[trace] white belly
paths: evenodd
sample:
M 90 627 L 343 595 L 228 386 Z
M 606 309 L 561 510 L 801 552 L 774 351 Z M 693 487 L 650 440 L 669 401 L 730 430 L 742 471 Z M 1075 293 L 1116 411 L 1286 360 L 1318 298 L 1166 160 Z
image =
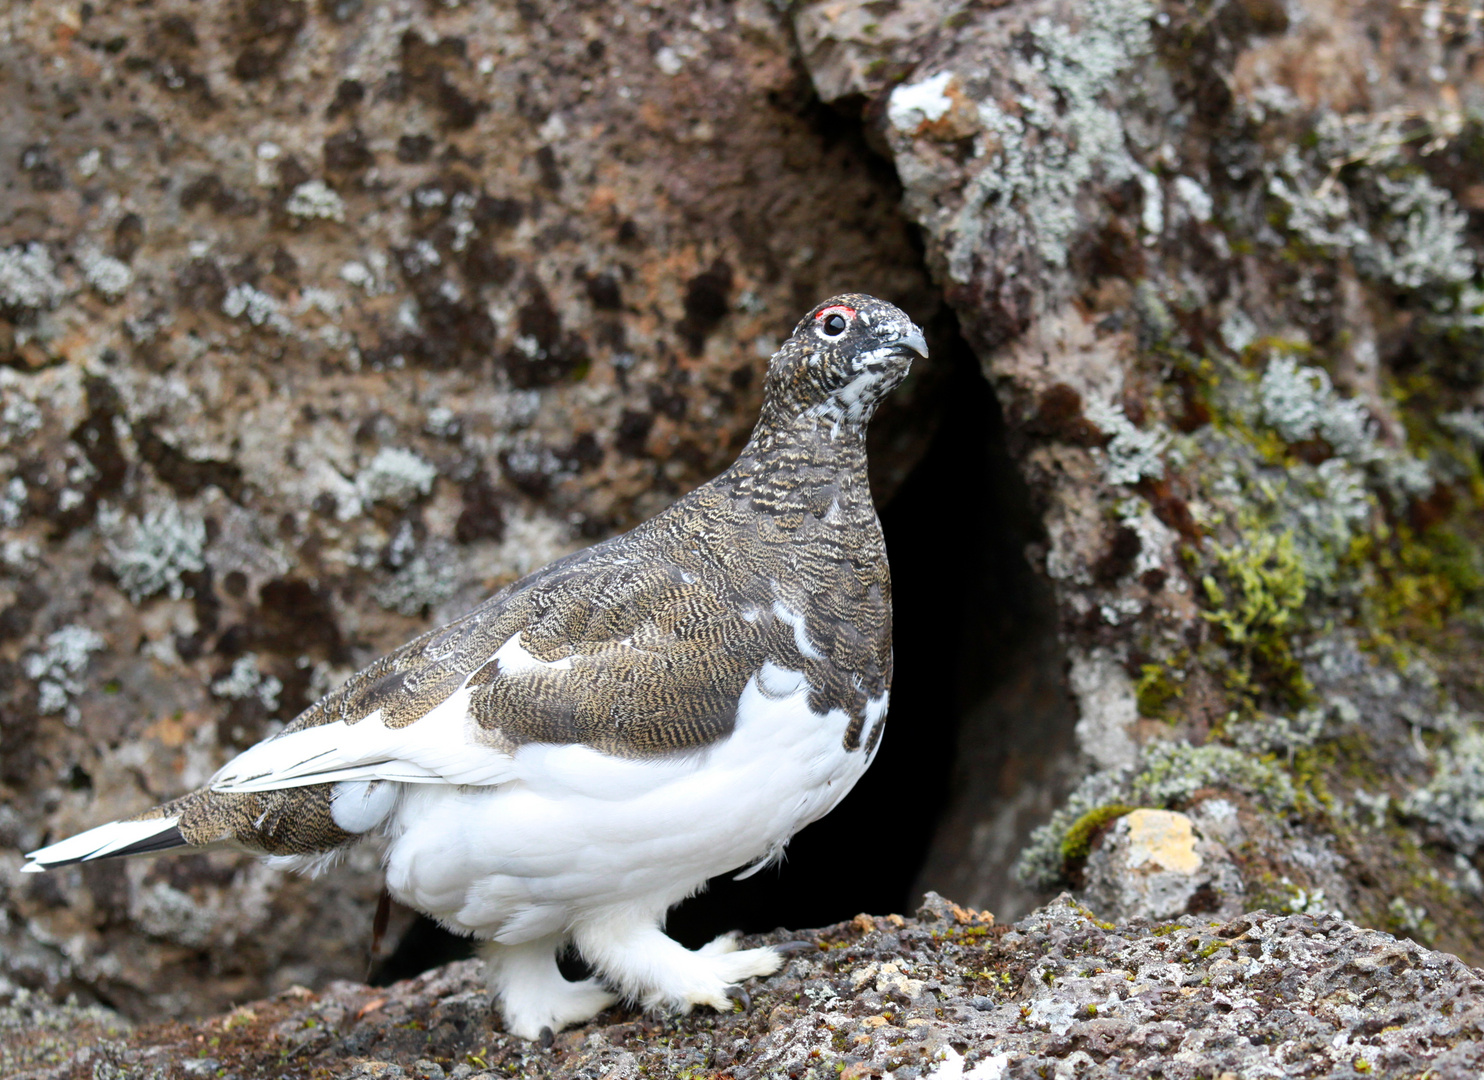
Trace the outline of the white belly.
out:
M 858 750 L 847 751 L 843 744 L 849 716 L 837 709 L 821 717 L 808 707 L 808 688 L 800 674 L 767 665 L 744 689 L 734 731 L 727 740 L 697 752 L 660 760 L 623 760 L 579 746 L 526 745 L 515 753 L 515 779 L 495 787 L 405 785 L 388 832 L 387 885 L 394 897 L 460 931 L 511 944 L 566 930 L 582 913 L 618 905 L 645 907 L 658 916 L 711 877 L 754 861 L 838 804 L 871 763 L 866 750 L 874 726 L 885 722 L 886 696 L 870 703 Z

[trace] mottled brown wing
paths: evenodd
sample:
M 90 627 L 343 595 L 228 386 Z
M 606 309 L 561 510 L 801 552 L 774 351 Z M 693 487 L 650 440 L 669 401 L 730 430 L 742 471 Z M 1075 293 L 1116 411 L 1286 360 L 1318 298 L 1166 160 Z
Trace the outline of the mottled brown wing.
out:
M 480 729 L 498 744 L 513 747 L 529 742 L 582 743 L 606 753 L 628 757 L 653 756 L 702 746 L 727 736 L 735 724 L 737 704 L 748 681 L 788 634 L 760 598 L 722 589 L 674 563 L 648 562 L 607 567 L 586 575 L 583 588 L 537 588 L 528 595 L 530 617 L 513 643 L 507 644 L 472 676 L 471 712 Z

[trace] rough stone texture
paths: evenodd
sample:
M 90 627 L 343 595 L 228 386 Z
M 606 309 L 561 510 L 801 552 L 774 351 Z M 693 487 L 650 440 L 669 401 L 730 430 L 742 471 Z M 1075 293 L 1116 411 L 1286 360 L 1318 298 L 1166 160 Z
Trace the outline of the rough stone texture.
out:
M 1484 976 L 1453 958 L 1331 916 L 1252 914 L 1225 921 L 1185 915 L 1173 922 L 1103 923 L 1064 897 L 1005 931 L 985 915 L 929 895 L 915 918 L 862 916 L 816 933 L 819 951 L 795 958 L 777 976 L 754 982 L 748 1011 L 662 1020 L 615 1008 L 544 1049 L 492 1030 L 487 998 L 472 962 L 457 963 L 385 989 L 337 982 L 316 993 L 297 987 L 202 1022 L 132 1028 L 116 1017 L 22 999 L 0 1011 L 7 1075 L 43 1080 L 116 1076 L 185 1077 L 675 1077 L 707 1075 L 750 1077 L 1023 1080 L 1041 1077 L 1384 1076 L 1475 1077 L 1484 1066 Z M 93 1034 L 83 1048 L 58 1030 L 73 1023 Z
M 785 21 L 768 4 L 474 4 L 182 0 L 164 3 L 7 5 L 0 19 L 0 853 L 0 979 L 60 994 L 77 988 L 143 1017 L 198 1012 L 296 984 L 360 974 L 378 881 L 369 853 L 311 884 L 230 855 L 203 855 L 21 879 L 17 851 L 183 792 L 361 665 L 558 554 L 633 524 L 727 464 L 755 419 L 764 361 L 808 305 L 847 286 L 891 298 L 930 324 L 939 309 L 887 168 L 812 95 Z M 900 480 L 932 431 L 928 364 L 875 432 L 884 491 Z
M 1000 398 L 1009 442 L 1045 531 L 1029 555 L 1052 582 L 1075 711 L 1081 782 L 1025 846 L 1023 809 L 1047 776 L 962 770 L 940 851 L 956 849 L 954 893 L 974 905 L 1011 906 L 997 855 L 1021 846 L 1021 880 L 1044 889 L 1082 885 L 1099 913 L 1113 918 L 1164 910 L 1183 890 L 1189 910 L 1334 911 L 1423 938 L 1476 961 L 1484 954 L 1479 863 L 1484 796 L 1478 651 L 1484 599 L 1484 410 L 1479 163 L 1484 131 L 1484 41 L 1477 18 L 1448 5 L 1296 3 L 1161 4 L 1140 0 L 847 4 L 819 1 L 795 9 L 799 45 L 821 96 L 860 117 L 891 154 L 934 272 Z M 1206 818 L 1210 880 L 1150 891 L 1114 881 L 1130 856 L 1121 816 L 1135 809 L 1181 810 L 1198 820 L 1219 802 L 1222 819 Z M 1014 730 L 1052 729 L 1062 705 L 1046 694 Z M 1000 736 L 968 715 L 961 742 L 972 749 Z

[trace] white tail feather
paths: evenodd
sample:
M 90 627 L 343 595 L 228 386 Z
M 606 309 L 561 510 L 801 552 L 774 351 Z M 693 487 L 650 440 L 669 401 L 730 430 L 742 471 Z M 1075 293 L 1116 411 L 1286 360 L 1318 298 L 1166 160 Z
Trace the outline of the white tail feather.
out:
M 180 819 L 171 817 L 136 821 L 115 821 L 86 831 L 27 854 L 25 858 L 32 860 L 21 867 L 23 872 L 38 873 L 52 865 L 103 858 L 131 845 L 142 842 L 176 827 Z

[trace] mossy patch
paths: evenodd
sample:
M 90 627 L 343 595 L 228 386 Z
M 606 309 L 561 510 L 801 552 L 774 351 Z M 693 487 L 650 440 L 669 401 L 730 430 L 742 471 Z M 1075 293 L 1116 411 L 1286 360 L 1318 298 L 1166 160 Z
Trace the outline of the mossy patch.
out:
M 1225 675 L 1228 688 L 1241 695 L 1270 694 L 1287 706 L 1303 705 L 1313 692 L 1293 651 L 1292 636 L 1301 626 L 1309 586 L 1296 550 L 1292 531 L 1274 533 L 1248 529 L 1236 545 L 1211 547 L 1216 568 L 1200 580 L 1209 609 L 1202 616 L 1217 627 L 1232 653 L 1234 662 Z
M 1060 848 L 1064 866 L 1070 870 L 1084 863 L 1089 854 L 1094 840 L 1117 819 L 1133 811 L 1136 807 L 1121 803 L 1114 803 L 1090 810 L 1077 819 L 1062 837 Z
M 1147 663 L 1141 666 L 1135 690 L 1139 714 L 1147 718 L 1172 722 L 1180 717 L 1178 706 L 1184 694 L 1183 672 L 1167 664 Z

